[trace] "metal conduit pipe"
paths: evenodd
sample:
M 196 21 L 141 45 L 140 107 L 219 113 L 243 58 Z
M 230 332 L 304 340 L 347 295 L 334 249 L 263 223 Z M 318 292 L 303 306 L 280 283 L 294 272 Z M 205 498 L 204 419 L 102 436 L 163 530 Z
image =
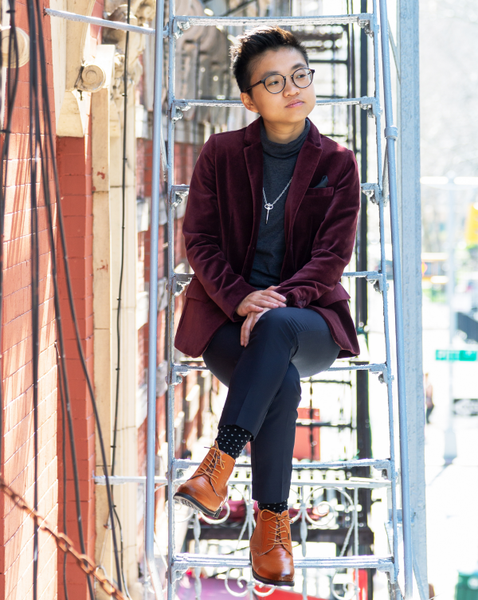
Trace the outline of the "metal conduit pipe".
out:
M 398 131 L 393 122 L 392 86 L 391 77 L 389 43 L 389 32 L 386 0 L 381 0 L 379 4 L 380 8 L 382 57 L 383 61 L 383 80 L 385 115 L 385 134 L 386 142 L 390 200 L 390 211 L 392 246 L 394 289 L 395 319 L 397 354 L 397 374 L 400 441 L 401 476 L 403 543 L 404 551 L 405 600 L 411 599 L 413 595 L 413 575 L 410 496 L 407 415 L 405 369 L 405 358 L 403 326 L 402 287 L 402 273 L 401 266 L 397 188 L 396 155 L 396 143 Z
M 151 583 L 157 600 L 164 599 L 159 573 L 156 566 L 154 553 L 155 505 L 155 462 L 156 434 L 156 381 L 157 359 L 158 281 L 158 248 L 161 150 L 162 106 L 161 100 L 162 92 L 163 35 L 155 36 L 154 91 L 153 125 L 152 187 L 151 192 L 151 223 L 149 310 L 148 371 L 147 435 L 146 499 L 145 518 L 145 556 Z M 155 31 L 163 31 L 164 2 L 157 2 L 156 6 Z

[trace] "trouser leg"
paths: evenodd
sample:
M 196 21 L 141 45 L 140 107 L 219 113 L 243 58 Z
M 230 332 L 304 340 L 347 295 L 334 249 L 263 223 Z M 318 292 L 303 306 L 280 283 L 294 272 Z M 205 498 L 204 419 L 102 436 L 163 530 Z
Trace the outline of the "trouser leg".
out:
M 252 482 L 252 497 L 262 503 L 276 503 L 288 500 L 292 469 L 292 461 L 296 430 L 297 410 L 301 397 L 300 377 L 296 367 L 291 363 L 287 371 L 280 388 L 269 408 L 267 415 L 260 430 L 251 443 L 251 463 L 253 475 Z
M 240 323 L 227 323 L 214 337 L 204 355 L 206 363 L 212 372 L 224 383 L 230 387 L 219 425 L 237 425 L 251 432 L 254 439 L 253 478 L 253 492 L 256 499 L 262 502 L 279 502 L 287 498 L 283 496 L 289 486 L 295 431 L 296 410 L 300 400 L 300 376 L 308 376 L 328 368 L 338 355 L 339 348 L 335 343 L 324 320 L 316 313 L 307 309 L 284 308 L 272 310 L 264 314 L 253 329 L 248 347 L 242 348 L 239 343 Z

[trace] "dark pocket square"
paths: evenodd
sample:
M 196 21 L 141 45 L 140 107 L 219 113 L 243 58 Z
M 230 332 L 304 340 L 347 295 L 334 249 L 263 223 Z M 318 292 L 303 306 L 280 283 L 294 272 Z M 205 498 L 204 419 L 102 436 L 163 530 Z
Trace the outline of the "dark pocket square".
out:
M 328 183 L 328 178 L 326 175 L 322 177 L 322 178 L 318 185 L 314 186 L 312 189 L 324 188 L 327 187 Z

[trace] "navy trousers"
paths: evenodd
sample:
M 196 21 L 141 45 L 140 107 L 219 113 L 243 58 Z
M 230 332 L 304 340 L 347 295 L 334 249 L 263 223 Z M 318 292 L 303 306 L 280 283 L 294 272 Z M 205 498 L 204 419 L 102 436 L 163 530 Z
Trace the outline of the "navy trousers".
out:
M 236 425 L 249 431 L 253 437 L 251 442 L 252 490 L 253 498 L 262 503 L 272 503 L 281 502 L 288 499 L 292 470 L 292 460 L 295 437 L 297 412 L 301 394 L 300 378 L 311 376 L 328 368 L 336 359 L 340 349 L 333 339 L 326 323 L 320 315 L 312 310 L 288 307 L 273 309 L 265 313 L 254 326 L 249 343 L 245 348 L 240 345 L 241 322 L 228 322 L 218 330 L 203 355 L 206 365 L 215 376 L 229 388 L 219 425 Z

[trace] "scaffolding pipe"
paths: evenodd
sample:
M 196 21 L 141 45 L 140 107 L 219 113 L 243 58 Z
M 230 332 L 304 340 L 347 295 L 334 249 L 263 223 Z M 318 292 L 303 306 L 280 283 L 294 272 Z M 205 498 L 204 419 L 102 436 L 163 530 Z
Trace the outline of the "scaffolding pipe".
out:
M 405 600 L 410 600 L 413 595 L 413 574 L 411 524 L 409 462 L 408 449 L 408 433 L 405 372 L 405 361 L 402 295 L 402 279 L 398 206 L 397 187 L 396 152 L 396 142 L 398 135 L 398 130 L 393 121 L 392 87 L 390 63 L 388 21 L 386 0 L 379 1 L 380 11 L 382 59 L 383 65 L 383 80 L 385 115 L 385 131 L 390 200 L 390 209 L 394 286 L 395 323 L 396 333 L 398 400 L 400 440 L 402 515 L 404 559 Z
M 153 129 L 152 183 L 151 194 L 151 227 L 150 260 L 149 316 L 148 365 L 147 440 L 146 493 L 145 522 L 145 557 L 150 579 L 156 600 L 163 599 L 162 587 L 154 556 L 155 504 L 156 424 L 156 382 L 157 360 L 158 282 L 158 248 L 159 226 L 160 174 L 161 159 L 162 93 L 163 36 L 155 36 L 154 88 Z M 163 31 L 164 5 L 159 1 L 156 5 L 155 31 Z
M 59 17 L 70 21 L 87 23 L 88 24 L 120 30 L 133 33 L 138 33 L 148 35 L 155 35 L 155 30 L 147 27 L 131 25 L 127 23 L 83 15 L 76 14 L 71 12 L 45 8 L 44 12 L 51 17 Z

